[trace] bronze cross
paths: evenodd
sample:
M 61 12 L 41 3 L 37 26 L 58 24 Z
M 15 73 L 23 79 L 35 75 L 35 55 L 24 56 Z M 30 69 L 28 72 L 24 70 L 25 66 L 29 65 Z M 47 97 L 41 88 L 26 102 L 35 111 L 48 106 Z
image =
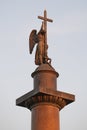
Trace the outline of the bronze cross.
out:
M 44 12 L 44 17 L 40 16 L 38 16 L 38 18 L 44 20 L 44 31 L 46 32 L 45 39 L 46 44 L 47 42 L 47 21 L 50 22 L 54 22 L 52 21 L 54 20 L 47 18 L 47 13 L 45 9 Z
M 44 12 L 44 17 L 40 16 L 38 16 L 38 18 L 43 20 L 44 21 L 44 25 L 45 37 L 45 42 L 44 40 L 45 44 L 44 42 L 45 46 L 44 44 L 45 48 L 45 54 L 46 52 L 47 40 L 47 20 L 49 22 L 53 22 L 53 20 L 48 18 L 47 17 L 47 13 L 45 9 Z M 46 54 L 45 55 L 46 57 Z

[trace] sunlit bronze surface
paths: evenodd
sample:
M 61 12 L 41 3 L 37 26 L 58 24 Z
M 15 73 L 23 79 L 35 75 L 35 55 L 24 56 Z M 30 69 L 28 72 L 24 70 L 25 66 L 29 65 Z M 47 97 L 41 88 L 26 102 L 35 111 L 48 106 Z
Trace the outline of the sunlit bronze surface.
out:
M 75 100 L 75 96 L 71 94 L 59 91 L 57 91 L 57 79 L 59 75 L 51 65 L 51 60 L 47 55 L 47 48 L 48 50 L 47 43 L 47 21 L 52 22 L 52 20 L 47 18 L 47 15 L 45 10 L 44 13 L 44 17 L 40 16 L 37 17 L 43 20 L 42 26 L 40 30 L 37 35 L 36 29 L 31 32 L 29 41 L 30 43 L 29 45 L 30 49 L 30 53 L 32 53 L 33 48 L 37 42 L 37 45 L 38 43 L 35 58 L 35 64 L 38 65 L 39 65 L 36 69 L 31 75 L 33 79 L 33 90 L 22 96 L 16 100 L 16 105 L 28 108 L 31 112 L 31 130 L 60 130 L 60 124 L 59 115 L 59 111 L 65 107 L 67 105 L 71 103 Z
M 31 122 L 32 126 L 31 130 L 60 130 L 59 116 L 59 111 L 67 105 L 71 103 L 75 100 L 75 96 L 71 94 L 59 91 L 57 91 L 57 78 L 59 75 L 51 65 L 47 64 L 41 64 L 32 74 L 32 75 L 34 82 L 34 89 L 28 93 L 17 99 L 16 102 L 17 105 L 25 107 L 31 110 L 32 119 Z
M 40 16 L 37 17 L 42 20 L 43 20 L 40 31 L 37 33 L 37 30 L 35 29 L 32 30 L 29 37 L 29 51 L 31 55 L 33 50 L 33 49 L 36 44 L 37 44 L 35 56 L 35 63 L 36 65 L 40 65 L 44 63 L 48 63 L 51 64 L 51 60 L 48 56 L 47 52 L 48 48 L 47 41 L 47 22 L 53 22 L 53 20 L 48 18 L 47 17 L 47 13 L 45 9 L 44 13 L 44 17 Z
M 33 108 L 31 118 L 32 122 L 31 127 L 32 130 L 59 130 L 60 125 L 59 124 L 59 109 L 57 107 L 47 104 L 40 104 L 42 105 L 38 105 L 38 106 Z

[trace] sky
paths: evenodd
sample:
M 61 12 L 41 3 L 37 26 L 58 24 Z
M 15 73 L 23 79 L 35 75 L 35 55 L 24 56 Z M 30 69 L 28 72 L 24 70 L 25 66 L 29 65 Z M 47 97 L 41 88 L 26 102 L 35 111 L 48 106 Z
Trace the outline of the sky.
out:
M 38 14 L 42 16 L 45 9 L 47 10 L 47 14 L 49 18 L 53 19 L 53 23 L 48 23 L 48 43 L 49 47 L 48 51 L 48 55 L 52 60 L 52 65 L 59 74 L 57 81 L 57 90 L 67 92 L 75 95 L 75 102 L 70 104 L 60 111 L 60 130 L 87 130 L 87 105 L 86 101 L 87 97 L 87 42 L 87 0 L 50 0 L 52 1 L 46 0 L 5 0 L 0 0 L 0 130 L 27 130 L 31 129 L 31 113 L 28 109 L 21 107 L 16 106 L 16 99 L 21 96 L 33 89 L 33 80 L 30 74 L 38 67 L 34 64 L 34 60 L 35 48 L 32 55 L 29 54 L 29 48 L 28 41 L 30 32 L 34 29 L 39 31 L 41 24 L 41 20 L 37 18 Z

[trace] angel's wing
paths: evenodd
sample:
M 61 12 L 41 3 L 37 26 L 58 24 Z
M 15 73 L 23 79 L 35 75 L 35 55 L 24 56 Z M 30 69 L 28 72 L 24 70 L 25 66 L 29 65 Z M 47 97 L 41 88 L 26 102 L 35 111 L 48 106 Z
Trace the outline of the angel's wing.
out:
M 37 30 L 32 30 L 29 37 L 29 50 L 30 54 L 31 54 L 35 45 L 38 41 L 38 39 Z

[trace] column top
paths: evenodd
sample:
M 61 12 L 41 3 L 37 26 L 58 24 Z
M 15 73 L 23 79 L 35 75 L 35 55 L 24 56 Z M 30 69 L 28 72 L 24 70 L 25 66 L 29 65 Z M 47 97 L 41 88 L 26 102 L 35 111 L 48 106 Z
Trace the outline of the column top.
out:
M 54 73 L 56 76 L 57 78 L 59 76 L 58 72 L 56 72 L 54 68 L 49 64 L 41 64 L 40 66 L 36 68 L 36 69 L 31 75 L 33 78 L 35 74 L 41 72 L 45 72 Z

